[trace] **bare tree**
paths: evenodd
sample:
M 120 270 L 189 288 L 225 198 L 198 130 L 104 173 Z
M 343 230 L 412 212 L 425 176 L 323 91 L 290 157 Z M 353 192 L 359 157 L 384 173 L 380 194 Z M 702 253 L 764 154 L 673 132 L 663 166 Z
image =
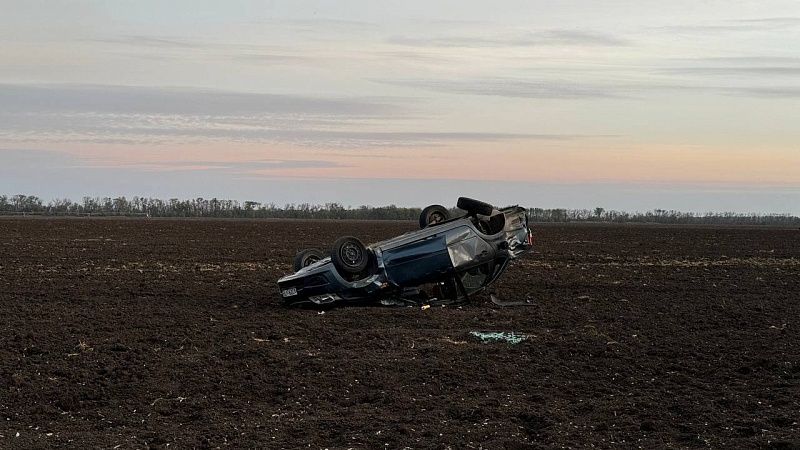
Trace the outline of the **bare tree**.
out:
M 603 214 L 605 210 L 604 208 L 600 207 L 596 207 L 594 210 L 594 214 L 597 219 L 600 219 Z

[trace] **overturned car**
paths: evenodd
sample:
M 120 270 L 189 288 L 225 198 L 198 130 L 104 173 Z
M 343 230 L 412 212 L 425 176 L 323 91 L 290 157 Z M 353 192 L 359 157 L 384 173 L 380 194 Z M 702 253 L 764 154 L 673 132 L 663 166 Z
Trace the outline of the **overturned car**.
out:
M 526 209 L 516 206 L 497 210 L 493 205 L 461 196 L 456 205 L 467 214 L 452 218 L 448 209 L 440 205 L 433 205 L 424 209 L 420 216 L 420 230 L 367 246 L 355 237 L 342 237 L 335 242 L 328 256 L 316 248 L 299 251 L 294 260 L 295 273 L 277 280 L 283 301 L 288 305 L 309 304 L 323 305 L 339 302 L 377 301 L 383 304 L 446 303 L 462 302 L 491 284 L 504 272 L 510 262 L 533 245 Z

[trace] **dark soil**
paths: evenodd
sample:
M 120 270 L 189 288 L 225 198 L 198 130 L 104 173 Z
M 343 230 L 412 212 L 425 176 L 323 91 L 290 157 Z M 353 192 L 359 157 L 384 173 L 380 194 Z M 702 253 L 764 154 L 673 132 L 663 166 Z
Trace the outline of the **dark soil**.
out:
M 496 287 L 503 300 L 531 300 L 532 306 L 498 308 L 483 295 L 466 307 L 402 308 L 339 308 L 324 312 L 282 308 L 276 288 L 276 278 L 290 271 L 293 254 L 302 247 L 324 247 L 345 233 L 373 242 L 415 228 L 412 222 L 354 222 L 4 218 L 0 228 L 0 447 L 215 447 L 410 448 L 691 447 L 756 447 L 797 448 L 800 444 L 800 233 L 795 229 L 634 226 L 537 226 L 537 252 L 518 260 Z M 530 336 L 520 344 L 480 343 L 470 331 L 512 331 Z

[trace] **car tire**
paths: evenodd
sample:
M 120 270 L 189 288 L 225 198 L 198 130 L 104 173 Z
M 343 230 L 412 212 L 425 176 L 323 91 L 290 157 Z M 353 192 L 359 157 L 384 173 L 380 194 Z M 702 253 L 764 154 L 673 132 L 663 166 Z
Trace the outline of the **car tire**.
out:
M 293 266 L 295 273 L 301 269 L 319 261 L 325 257 L 324 253 L 317 249 L 307 249 L 299 252 L 295 255 L 293 262 Z
M 465 197 L 459 197 L 457 204 L 457 207 L 465 211 L 471 215 L 479 215 L 490 216 L 494 210 L 493 206 L 487 203 L 477 200 Z
M 419 219 L 419 224 L 421 229 L 446 221 L 450 218 L 450 214 L 447 208 L 441 205 L 431 205 L 422 210 Z
M 358 238 L 347 236 L 336 240 L 331 250 L 331 259 L 334 265 L 339 272 L 344 275 L 354 275 L 363 272 L 369 264 L 371 252 L 366 247 Z

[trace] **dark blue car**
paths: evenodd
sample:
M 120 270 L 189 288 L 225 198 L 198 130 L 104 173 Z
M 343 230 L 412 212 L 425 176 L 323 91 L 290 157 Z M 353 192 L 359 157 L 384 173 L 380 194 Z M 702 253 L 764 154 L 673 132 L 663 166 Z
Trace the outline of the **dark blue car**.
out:
M 294 262 L 295 273 L 277 280 L 281 295 L 287 304 L 323 304 L 374 300 L 387 304 L 430 302 L 455 302 L 467 300 L 469 296 L 484 289 L 501 275 L 512 260 L 531 247 L 532 237 L 525 208 L 511 207 L 499 210 L 484 202 L 462 197 L 458 201 L 457 207 L 467 214 L 452 219 L 448 210 L 439 204 L 424 208 L 420 217 L 420 230 L 367 246 L 354 237 L 342 237 L 335 242 L 328 256 L 315 248 L 298 252 Z

